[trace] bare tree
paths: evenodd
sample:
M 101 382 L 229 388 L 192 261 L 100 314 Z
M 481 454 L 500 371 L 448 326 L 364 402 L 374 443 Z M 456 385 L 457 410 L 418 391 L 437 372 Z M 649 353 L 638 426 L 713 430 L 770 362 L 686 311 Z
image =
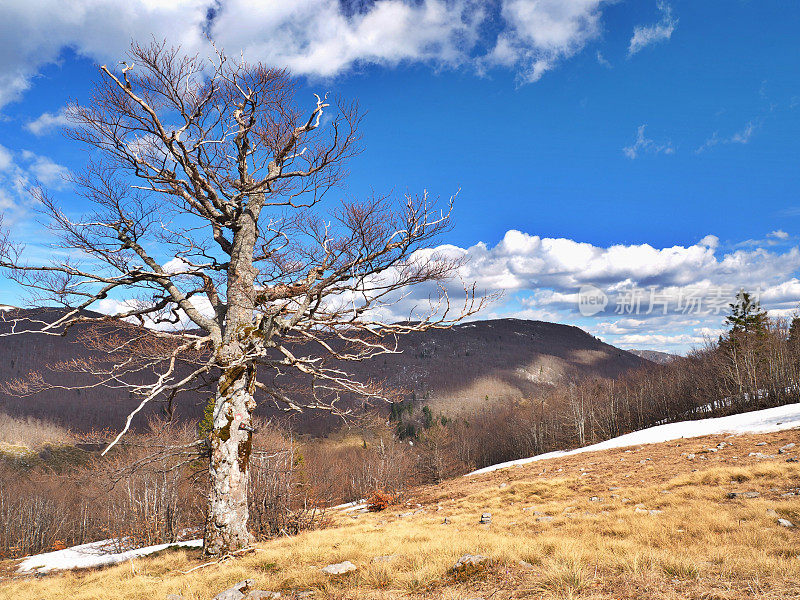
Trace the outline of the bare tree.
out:
M 115 70 L 103 66 L 88 106 L 73 104 L 67 109 L 73 125 L 67 134 L 87 147 L 90 164 L 73 181 L 92 210 L 82 219 L 75 219 L 40 188 L 32 189 L 64 251 L 47 265 L 29 265 L 22 249 L 6 240 L 0 242 L 0 262 L 18 282 L 34 292 L 34 303 L 62 306 L 54 320 L 9 314 L 13 330 L 59 335 L 74 327 L 88 344 L 102 350 L 107 360 L 74 361 L 58 367 L 92 373 L 95 384 L 129 390 L 141 400 L 109 448 L 128 430 L 135 415 L 152 400 L 168 398 L 204 379 L 216 386 L 210 449 L 210 488 L 204 548 L 212 556 L 248 545 L 248 463 L 251 451 L 252 415 L 257 402 L 268 398 L 291 410 L 313 408 L 344 413 L 336 402 L 341 393 L 370 398 L 388 398 L 392 392 L 376 381 L 356 381 L 342 365 L 397 351 L 398 335 L 447 326 L 480 309 L 484 301 L 466 286 L 463 305 L 451 306 L 446 286 L 460 263 L 424 249 L 448 227 L 453 198 L 442 211 L 425 194 L 394 200 L 389 196 L 333 202 L 328 192 L 345 178 L 345 162 L 359 151 L 359 107 L 319 96 L 305 115 L 295 105 L 295 85 L 288 72 L 232 59 L 219 50 L 210 60 L 186 55 L 161 43 L 131 46 L 129 60 Z M 418 283 L 430 287 L 430 305 L 399 323 L 385 318 L 386 311 Z M 282 389 L 274 376 L 294 368 L 313 386 L 309 396 Z M 59 384 L 39 375 L 11 384 L 20 393 L 56 388 Z M 105 318 L 86 311 L 105 298 L 118 300 L 119 310 Z M 257 378 L 259 366 L 271 376 Z

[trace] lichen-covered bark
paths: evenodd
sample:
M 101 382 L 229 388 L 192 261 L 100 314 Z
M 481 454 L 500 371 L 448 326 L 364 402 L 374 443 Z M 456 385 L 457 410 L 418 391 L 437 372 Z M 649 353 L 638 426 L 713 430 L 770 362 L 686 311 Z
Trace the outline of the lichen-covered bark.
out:
M 252 412 L 255 407 L 253 392 L 255 381 L 255 367 L 238 366 L 227 370 L 220 379 L 214 410 L 209 472 L 210 484 L 204 546 L 206 554 L 216 556 L 245 547 L 251 543 L 251 536 L 247 528 L 248 518 L 248 466 L 252 442 L 251 424 Z

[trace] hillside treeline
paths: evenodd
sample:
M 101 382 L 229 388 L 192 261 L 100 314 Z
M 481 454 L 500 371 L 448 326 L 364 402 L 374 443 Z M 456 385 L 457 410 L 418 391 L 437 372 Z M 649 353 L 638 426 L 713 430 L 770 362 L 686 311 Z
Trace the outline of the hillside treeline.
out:
M 464 419 L 434 413 L 425 397 L 394 404 L 381 415 L 364 415 L 325 439 L 295 435 L 288 424 L 262 420 L 255 437 L 251 476 L 250 529 L 261 538 L 290 534 L 323 522 L 325 506 L 374 496 L 399 502 L 411 485 L 434 482 L 493 464 L 555 450 L 571 449 L 662 423 L 726 415 L 800 401 L 800 320 L 771 319 L 743 292 L 731 309 L 726 334 L 687 355 L 663 365 L 653 363 L 613 379 L 592 379 L 568 383 L 540 395 L 503 402 L 489 401 Z M 113 537 L 131 545 L 152 544 L 200 535 L 204 519 L 206 480 L 203 461 L 198 460 L 206 433 L 202 423 L 192 424 L 152 420 L 148 431 L 131 436 L 110 458 L 100 459 L 93 444 L 41 422 L 6 419 L 0 432 L 0 524 L 0 557 L 21 555 Z M 93 436 L 103 441 L 103 432 Z

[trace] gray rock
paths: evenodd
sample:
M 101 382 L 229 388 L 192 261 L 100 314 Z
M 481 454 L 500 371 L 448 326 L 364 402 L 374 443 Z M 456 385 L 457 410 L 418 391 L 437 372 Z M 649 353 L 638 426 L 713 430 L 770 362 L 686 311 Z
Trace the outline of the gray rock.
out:
M 300 591 L 295 594 L 296 598 L 299 600 L 304 600 L 313 597 L 316 593 L 312 590 L 307 590 L 305 591 Z
M 780 515 L 773 509 L 768 509 L 766 512 L 767 515 L 772 517 L 776 517 L 776 518 Z
M 594 496 L 589 499 L 590 502 L 601 502 L 604 500 L 600 497 Z
M 790 528 L 794 527 L 794 524 L 787 520 L 780 517 L 777 521 L 780 526 Z
M 779 454 L 782 454 L 795 447 L 797 445 L 794 443 L 790 443 L 783 446 L 779 449 Z
M 730 492 L 725 496 L 729 499 L 743 498 L 750 499 L 759 497 L 761 493 L 757 492 L 749 491 L 751 492 Z
M 237 583 L 230 588 L 216 595 L 212 600 L 243 600 L 252 589 L 254 582 L 252 579 L 247 579 Z
M 767 443 L 762 441 L 755 444 L 755 446 L 766 446 L 767 444 Z
M 275 600 L 282 597 L 280 592 L 276 592 L 261 590 L 254 590 L 245 595 L 245 600 Z
M 799 459 L 795 457 L 791 457 L 786 459 L 786 462 L 791 463 L 799 462 Z
M 487 557 L 479 555 L 471 555 L 467 554 L 458 559 L 458 561 L 454 564 L 453 569 L 456 570 L 463 568 L 467 566 L 476 566 L 484 564 L 489 560 Z
M 392 554 L 394 555 L 389 555 L 373 557 L 372 560 L 373 563 L 384 563 L 393 561 L 397 556 L 396 554 Z
M 491 513 L 482 513 L 481 517 L 480 518 L 480 524 L 490 524 L 491 522 Z
M 528 562 L 523 560 L 519 560 L 519 565 L 527 569 L 534 569 L 534 565 Z
M 748 454 L 748 456 L 753 457 L 755 457 L 761 459 L 766 459 L 777 458 L 775 457 L 777 456 L 773 455 L 764 454 L 760 452 L 752 452 Z
M 350 561 L 345 561 L 341 563 L 331 564 L 326 566 L 321 569 L 322 572 L 328 575 L 339 575 L 354 571 L 358 568 Z
M 537 523 L 538 522 L 552 522 L 554 517 L 545 515 L 544 516 L 540 516 L 536 518 Z

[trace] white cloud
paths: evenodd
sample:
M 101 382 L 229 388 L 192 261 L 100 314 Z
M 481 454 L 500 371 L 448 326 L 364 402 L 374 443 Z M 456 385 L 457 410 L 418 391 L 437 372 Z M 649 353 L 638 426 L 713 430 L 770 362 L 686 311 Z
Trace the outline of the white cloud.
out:
M 601 34 L 601 8 L 611 0 L 500 0 L 490 3 L 477 0 L 381 0 L 361 4 L 357 10 L 347 11 L 340 0 L 225 0 L 175 0 L 167 3 L 150 0 L 77 0 L 66 3 L 60 0 L 6 0 L 0 4 L 0 106 L 21 98 L 42 66 L 58 62 L 65 47 L 96 61 L 114 63 L 122 58 L 131 40 L 165 39 L 189 52 L 208 53 L 206 33 L 232 54 L 242 49 L 246 58 L 288 68 L 298 75 L 328 77 L 369 64 L 392 66 L 406 62 L 424 63 L 437 68 L 467 65 L 480 71 L 498 66 L 516 69 L 522 81 L 535 81 L 562 60 L 573 56 Z M 38 136 L 63 123 L 63 112 L 45 113 L 26 126 Z M 494 23 L 502 24 L 496 37 L 489 33 Z
M 778 229 L 767 234 L 769 238 L 770 237 L 775 238 L 781 240 L 785 240 L 789 238 L 790 237 L 788 233 L 780 229 Z
M 501 0 L 501 14 L 506 26 L 499 36 L 493 49 L 487 58 L 488 65 L 516 66 L 521 69 L 520 76 L 524 82 L 534 82 L 541 78 L 544 73 L 550 70 L 561 60 L 571 57 L 584 48 L 587 43 L 600 35 L 601 6 L 606 2 L 599 0 Z
M 598 50 L 596 53 L 596 57 L 597 61 L 600 65 L 605 67 L 609 69 L 613 68 L 613 65 L 604 57 L 602 53 Z
M 673 17 L 671 6 L 664 2 L 658 2 L 658 8 L 661 14 L 661 19 L 657 24 L 645 26 L 638 25 L 634 28 L 634 32 L 629 44 L 628 54 L 632 55 L 637 53 L 647 46 L 660 42 L 669 40 L 678 23 L 677 18 Z
M 24 127 L 36 136 L 42 136 L 60 128 L 69 125 L 69 121 L 66 115 L 66 110 L 63 106 L 60 110 L 55 113 L 45 112 L 34 120 L 27 123 Z
M 777 315 L 796 310 L 800 301 L 800 249 L 793 247 L 780 250 L 764 247 L 723 250 L 716 236 L 708 235 L 693 245 L 658 248 L 648 244 L 598 246 L 565 238 L 544 238 L 511 229 L 495 247 L 480 243 L 465 249 L 450 245 L 424 251 L 429 254 L 435 251 L 466 260 L 458 279 L 448 288 L 452 300 L 463 296 L 462 282 L 477 282 L 477 290 L 505 290 L 505 298 L 491 307 L 480 318 L 512 317 L 541 319 L 578 325 L 616 346 L 641 347 L 682 352 L 718 336 L 724 315 L 738 290 L 744 288 L 758 293 L 765 307 Z M 590 318 L 584 318 L 578 309 L 578 291 L 585 284 L 595 285 L 607 293 L 610 301 L 606 310 Z M 424 286 L 413 290 L 385 314 L 387 319 L 407 318 L 414 307 L 425 308 L 428 295 L 436 291 Z M 630 313 L 620 310 L 631 288 L 639 289 L 639 311 Z
M 759 127 L 761 123 L 757 120 L 748 122 L 743 129 L 727 137 L 720 137 L 718 132 L 714 132 L 710 137 L 705 140 L 703 144 L 696 149 L 694 153 L 699 154 L 719 144 L 747 144 Z
M 13 162 L 13 156 L 10 150 L 0 144 L 0 172 L 6 171 L 12 166 Z
M 38 182 L 55 189 L 62 189 L 66 187 L 69 174 L 69 170 L 62 165 L 56 163 L 47 157 L 39 155 L 27 150 L 23 150 L 21 154 L 22 159 L 29 174 Z
M 18 221 L 26 212 L 33 202 L 30 193 L 30 187 L 40 183 L 55 189 L 64 189 L 67 185 L 68 169 L 46 157 L 27 150 L 16 152 L 0 145 L 0 207 L 4 214 L 6 225 Z
M 662 143 L 657 143 L 653 140 L 646 137 L 645 132 L 646 125 L 644 124 L 637 127 L 637 135 L 634 143 L 623 148 L 623 154 L 631 159 L 636 159 L 640 154 L 645 153 L 660 154 L 658 153 L 671 154 L 675 152 L 670 142 Z
M 6 0 L 0 6 L 0 106 L 19 98 L 30 86 L 31 80 L 44 65 L 58 61 L 63 48 L 70 47 L 80 54 L 99 61 L 119 59 L 132 39 L 143 40 L 168 38 L 174 43 L 183 43 L 189 50 L 201 47 L 202 29 L 209 4 L 208 0 L 176 0 L 169 2 L 158 2 L 151 0 L 132 0 L 122 3 L 115 0 L 86 0 L 74 2 L 64 2 L 60 0 L 39 0 L 32 2 L 21 0 Z
M 278 1 L 255 3 L 245 0 L 231 0 L 222 5 L 211 26 L 212 37 L 225 48 L 243 48 L 246 57 L 258 58 L 272 64 L 286 66 L 295 73 L 328 77 L 347 70 L 361 63 L 393 65 L 406 61 L 425 62 L 442 65 L 458 65 L 464 61 L 477 39 L 477 28 L 486 15 L 481 3 L 470 0 L 427 0 L 411 3 L 398 0 L 383 0 L 354 15 L 344 15 L 339 0 L 297 0 L 293 2 Z

